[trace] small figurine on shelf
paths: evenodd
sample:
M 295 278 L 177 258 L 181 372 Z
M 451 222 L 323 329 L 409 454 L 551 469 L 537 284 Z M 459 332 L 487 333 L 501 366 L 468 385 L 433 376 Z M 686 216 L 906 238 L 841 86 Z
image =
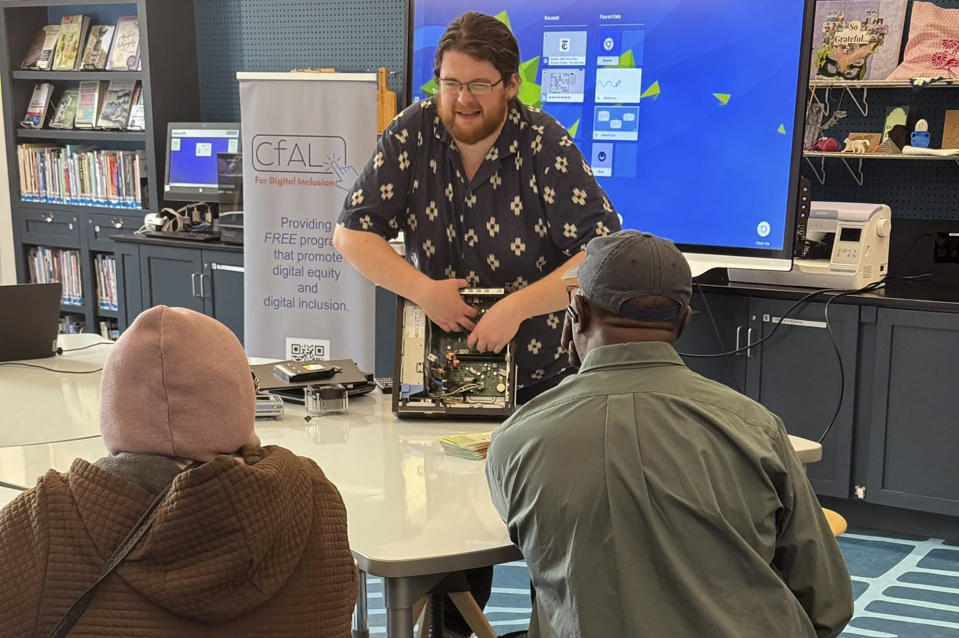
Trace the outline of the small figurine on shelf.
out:
M 916 122 L 915 129 L 911 135 L 911 144 L 913 147 L 924 148 L 929 148 L 930 144 L 930 134 L 928 130 L 928 124 L 925 119 L 921 119 Z
M 867 139 L 850 139 L 848 136 L 844 141 L 844 147 L 842 152 L 847 153 L 864 154 L 869 152 L 870 141 Z

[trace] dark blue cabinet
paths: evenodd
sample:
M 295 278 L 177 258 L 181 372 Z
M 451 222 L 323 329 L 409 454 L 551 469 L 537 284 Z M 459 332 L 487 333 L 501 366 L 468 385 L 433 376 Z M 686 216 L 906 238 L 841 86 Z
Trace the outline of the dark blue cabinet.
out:
M 770 337 L 755 346 L 747 357 L 747 394 L 781 417 L 790 434 L 817 441 L 822 437 L 823 459 L 807 467 L 810 481 L 818 494 L 846 498 L 850 495 L 856 393 L 859 326 L 859 305 L 830 304 L 828 329 L 824 313 L 825 303 L 808 303 L 797 309 L 776 328 L 777 322 L 795 302 L 784 300 L 749 298 L 751 344 Z
M 955 516 L 959 516 L 959 422 L 956 409 L 959 386 L 959 315 L 940 312 L 926 312 L 881 308 L 878 313 L 871 421 L 868 436 L 868 459 L 866 501 L 874 503 Z
M 184 307 L 209 315 L 225 324 L 243 341 L 244 304 L 243 252 L 215 245 L 180 242 L 153 242 L 129 236 L 115 238 L 121 304 L 120 329 L 125 329 L 142 310 L 157 305 Z

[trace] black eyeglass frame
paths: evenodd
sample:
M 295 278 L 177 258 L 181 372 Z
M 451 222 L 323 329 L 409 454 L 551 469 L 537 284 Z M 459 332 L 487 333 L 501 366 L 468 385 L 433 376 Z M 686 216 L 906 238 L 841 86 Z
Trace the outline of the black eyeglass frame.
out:
M 459 94 L 462 90 L 465 86 L 468 92 L 473 96 L 489 94 L 494 87 L 504 82 L 502 77 L 496 82 L 479 81 L 463 82 L 449 78 L 436 78 L 439 92 L 447 91 L 452 94 L 453 82 L 457 87 L 455 93 Z M 479 92 L 473 89 L 478 86 L 484 87 Z M 448 87 L 444 87 L 443 83 L 448 83 Z

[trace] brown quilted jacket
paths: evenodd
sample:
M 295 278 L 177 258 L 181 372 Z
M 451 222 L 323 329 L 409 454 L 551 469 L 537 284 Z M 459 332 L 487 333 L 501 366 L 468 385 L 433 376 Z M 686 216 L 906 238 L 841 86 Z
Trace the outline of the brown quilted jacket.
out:
M 101 584 L 70 636 L 296 636 L 349 637 L 350 619 L 356 596 L 356 572 L 348 544 L 346 513 L 340 494 L 315 463 L 279 447 L 243 448 L 245 463 L 224 455 L 178 476 L 151 529 L 111 576 Z M 34 488 L 23 493 L 0 512 L 0 637 L 45 636 L 80 593 L 97 578 L 98 571 L 153 498 L 144 488 L 77 458 L 66 475 L 50 470 Z

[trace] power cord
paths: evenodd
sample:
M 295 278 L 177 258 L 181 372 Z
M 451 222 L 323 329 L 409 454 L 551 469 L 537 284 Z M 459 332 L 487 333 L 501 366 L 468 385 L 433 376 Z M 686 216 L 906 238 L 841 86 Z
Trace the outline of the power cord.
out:
M 16 362 L 0 362 L 0 366 L 13 366 L 28 367 L 57 373 L 68 374 L 93 374 L 103 371 L 102 367 L 94 370 L 80 371 L 59 370 L 35 364 Z
M 842 289 L 817 289 L 805 295 L 798 300 L 775 321 L 772 329 L 769 333 L 759 340 L 734 350 L 724 352 L 708 354 L 695 354 L 679 353 L 681 357 L 712 359 L 732 356 L 750 350 L 754 347 L 763 343 L 772 337 L 779 328 L 784 320 L 790 316 L 794 311 L 809 300 L 818 295 L 833 292 L 839 293 L 845 291 Z
M 844 363 L 838 341 L 832 329 L 829 317 L 829 306 L 837 299 L 848 296 L 876 290 L 885 287 L 888 283 L 896 281 L 917 281 L 928 280 L 933 276 L 929 273 L 924 274 L 894 277 L 886 277 L 856 290 L 828 289 L 817 289 L 805 295 L 798 300 L 777 319 L 771 331 L 758 341 L 732 351 L 710 354 L 679 354 L 684 357 L 697 358 L 717 358 L 731 356 L 750 349 L 765 342 L 772 337 L 786 319 L 801 305 L 818 295 L 829 293 L 836 293 L 827 300 L 824 307 L 824 319 L 829 337 L 839 364 L 840 382 L 840 392 L 835 411 L 829 423 L 823 433 L 818 437 L 817 442 L 821 444 L 832 428 L 840 413 L 844 397 L 845 383 Z M 718 328 L 707 302 L 706 308 L 719 340 Z M 700 285 L 700 290 L 705 303 L 705 296 Z M 720 347 L 723 347 L 720 339 Z
M 929 273 L 924 274 L 898 277 L 888 277 L 868 285 L 858 290 L 842 292 L 833 296 L 826 301 L 824 309 L 824 319 L 831 342 L 839 364 L 840 380 L 840 392 L 835 411 L 827 427 L 823 433 L 816 441 L 821 444 L 832 428 L 839 415 L 844 397 L 845 382 L 844 363 L 838 341 L 832 329 L 829 317 L 829 306 L 837 299 L 862 292 L 867 292 L 881 288 L 891 281 L 917 281 L 928 280 L 933 276 Z
M 59 349 L 58 355 L 59 353 L 72 352 L 79 351 L 98 346 L 105 345 L 114 345 L 116 341 L 104 341 L 76 348 L 66 349 Z
M 17 447 L 18 448 L 65 443 L 101 438 L 102 434 L 94 434 L 90 435 L 87 435 L 63 439 L 37 441 L 23 444 L 0 445 L 0 449 Z M 22 489 L 5 483 L 0 480 L 0 487 L 14 487 L 14 489 Z

